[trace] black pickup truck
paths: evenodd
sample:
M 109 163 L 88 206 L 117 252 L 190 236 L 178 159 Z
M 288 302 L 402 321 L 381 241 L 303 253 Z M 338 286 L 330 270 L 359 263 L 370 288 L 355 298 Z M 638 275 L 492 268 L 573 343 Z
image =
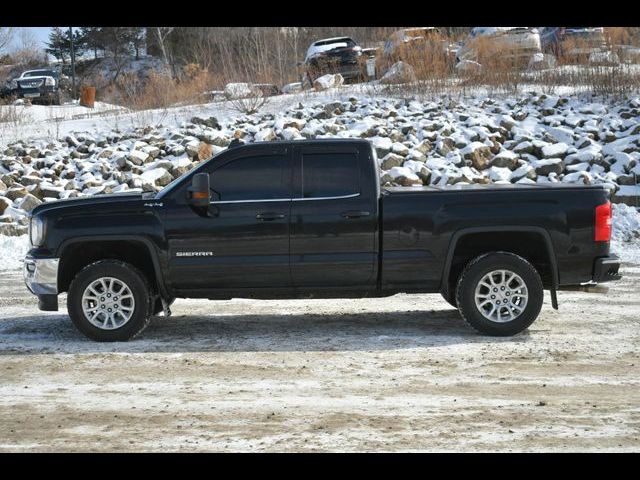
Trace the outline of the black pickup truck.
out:
M 619 258 L 609 253 L 612 215 L 607 190 L 600 186 L 514 185 L 470 185 L 454 189 L 430 187 L 380 188 L 377 153 L 368 141 L 344 139 L 257 143 L 227 149 L 154 194 L 116 194 L 42 204 L 33 210 L 30 225 L 31 248 L 25 259 L 24 274 L 27 287 L 38 296 L 41 310 L 58 310 L 58 294 L 66 291 L 69 316 L 80 331 L 96 341 L 129 340 L 144 329 L 153 315 L 170 313 L 169 306 L 175 298 L 307 298 L 383 297 L 399 293 L 440 293 L 479 332 L 491 335 L 513 335 L 525 329 L 537 318 L 543 303 L 543 289 L 549 289 L 553 307 L 557 308 L 556 291 L 564 286 L 618 280 Z

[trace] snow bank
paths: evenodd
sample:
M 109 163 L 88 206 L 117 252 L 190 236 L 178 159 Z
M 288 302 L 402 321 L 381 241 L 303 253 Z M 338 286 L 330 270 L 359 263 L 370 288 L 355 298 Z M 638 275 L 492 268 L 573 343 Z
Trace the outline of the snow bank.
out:
M 22 267 L 24 257 L 29 248 L 29 244 L 27 235 L 15 236 L 10 236 L 0 235 L 0 272 L 20 270 Z
M 633 241 L 640 242 L 640 213 L 636 208 L 623 204 L 613 204 L 613 222 L 612 239 L 621 242 L 631 242 Z

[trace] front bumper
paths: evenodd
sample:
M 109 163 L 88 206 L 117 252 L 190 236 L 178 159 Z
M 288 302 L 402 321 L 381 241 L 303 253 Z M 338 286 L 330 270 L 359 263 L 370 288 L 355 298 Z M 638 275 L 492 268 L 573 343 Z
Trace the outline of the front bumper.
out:
M 620 260 L 618 256 L 613 254 L 607 255 L 609 256 L 597 258 L 594 263 L 592 281 L 598 283 L 618 280 L 622 278 L 622 274 L 619 274 Z
M 54 98 L 57 93 L 56 87 L 52 86 L 41 86 L 32 88 L 24 87 L 20 87 L 14 91 L 18 98 L 50 99 Z
M 27 255 L 24 262 L 23 273 L 24 279 L 27 286 L 31 292 L 37 295 L 46 294 L 58 294 L 57 282 L 59 258 L 37 258 Z
M 23 271 L 23 275 L 26 286 L 32 293 L 38 296 L 40 310 L 49 311 L 57 311 L 58 307 L 57 299 L 58 289 L 57 283 L 59 258 L 37 258 L 27 255 L 24 262 Z

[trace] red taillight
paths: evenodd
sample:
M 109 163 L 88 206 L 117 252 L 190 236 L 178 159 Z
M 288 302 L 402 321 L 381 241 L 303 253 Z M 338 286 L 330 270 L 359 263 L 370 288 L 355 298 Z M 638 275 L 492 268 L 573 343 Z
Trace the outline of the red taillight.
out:
M 610 200 L 605 203 L 596 207 L 595 212 L 595 241 L 609 242 L 611 238 L 612 228 L 612 210 Z

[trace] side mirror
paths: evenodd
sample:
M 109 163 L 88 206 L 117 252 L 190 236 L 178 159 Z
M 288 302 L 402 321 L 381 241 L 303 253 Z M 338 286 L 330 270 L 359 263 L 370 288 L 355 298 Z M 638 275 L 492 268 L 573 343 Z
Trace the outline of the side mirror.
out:
M 188 201 L 190 205 L 197 207 L 208 207 L 210 204 L 210 192 L 209 175 L 206 173 L 197 173 L 192 179 L 192 184 L 189 193 Z

